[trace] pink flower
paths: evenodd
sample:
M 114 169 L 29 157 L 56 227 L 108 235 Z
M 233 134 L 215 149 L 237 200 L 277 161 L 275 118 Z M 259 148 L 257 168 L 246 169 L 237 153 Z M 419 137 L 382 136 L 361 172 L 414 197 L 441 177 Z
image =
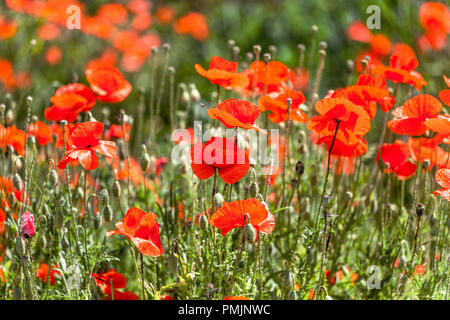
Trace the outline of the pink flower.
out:
M 21 226 L 22 232 L 22 236 L 25 238 L 32 238 L 35 234 L 36 232 L 34 222 L 34 215 L 31 213 L 27 211 L 22 216 L 22 222 Z

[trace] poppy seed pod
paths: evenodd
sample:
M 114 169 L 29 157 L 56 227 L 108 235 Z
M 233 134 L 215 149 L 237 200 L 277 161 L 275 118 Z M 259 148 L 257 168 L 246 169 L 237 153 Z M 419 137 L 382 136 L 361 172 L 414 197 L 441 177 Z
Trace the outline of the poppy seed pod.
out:
M 201 215 L 200 220 L 200 226 L 203 230 L 207 230 L 208 226 L 209 226 L 209 222 L 207 216 L 205 215 Z
M 112 187 L 112 191 L 113 195 L 115 198 L 119 198 L 121 194 L 121 190 L 120 183 L 116 179 L 113 183 Z
M 420 217 L 424 214 L 425 210 L 425 206 L 421 203 L 419 203 L 418 205 L 417 203 L 416 209 L 416 213 L 418 217 Z
M 57 172 L 53 169 L 50 171 L 49 178 L 50 186 L 53 187 L 55 187 L 57 185 L 58 181 L 58 176 Z
M 13 184 L 15 188 L 17 191 L 21 191 L 23 187 L 23 182 L 19 174 L 16 173 L 13 178 Z
M 302 176 L 304 173 L 304 166 L 303 162 L 299 160 L 296 164 L 295 169 L 296 172 L 298 176 Z

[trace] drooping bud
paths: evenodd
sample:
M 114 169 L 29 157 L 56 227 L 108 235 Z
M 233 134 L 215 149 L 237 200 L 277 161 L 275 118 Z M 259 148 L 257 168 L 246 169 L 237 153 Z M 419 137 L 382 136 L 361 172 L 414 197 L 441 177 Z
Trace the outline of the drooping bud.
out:
M 246 241 L 250 243 L 254 243 L 256 238 L 256 232 L 255 228 L 251 225 L 249 216 L 247 213 L 245 216 L 246 223 L 244 226 L 243 233 L 244 231 L 244 237 Z
M 50 185 L 51 187 L 55 187 L 57 185 L 58 181 L 58 176 L 57 172 L 53 169 L 52 169 L 49 174 L 49 179 Z
M 194 102 L 198 102 L 201 98 L 200 94 L 194 83 L 190 83 L 189 85 L 189 89 L 190 99 Z
M 141 155 L 140 160 L 141 169 L 145 172 L 148 170 L 151 164 L 151 159 L 148 153 L 147 152 L 143 152 Z
M 109 205 L 105 205 L 103 208 L 102 214 L 106 222 L 111 222 L 113 217 L 113 212 L 110 206 Z
M 21 191 L 23 187 L 23 183 L 21 178 L 19 174 L 16 173 L 13 177 L 13 184 L 15 188 L 17 191 Z
M 296 164 L 295 169 L 296 172 L 298 176 L 302 176 L 304 173 L 304 166 L 303 162 L 299 160 Z
M 22 232 L 22 236 L 26 239 L 32 238 L 36 233 L 34 222 L 34 215 L 28 211 L 23 214 L 21 218 L 22 220 L 21 226 Z
M 102 200 L 104 204 L 110 203 L 109 202 L 109 195 L 107 190 L 106 189 L 102 189 L 99 194 L 100 199 Z
M 258 193 L 259 193 L 259 187 L 257 183 L 256 182 L 252 182 L 249 187 L 249 191 L 251 199 L 252 198 L 256 198 Z

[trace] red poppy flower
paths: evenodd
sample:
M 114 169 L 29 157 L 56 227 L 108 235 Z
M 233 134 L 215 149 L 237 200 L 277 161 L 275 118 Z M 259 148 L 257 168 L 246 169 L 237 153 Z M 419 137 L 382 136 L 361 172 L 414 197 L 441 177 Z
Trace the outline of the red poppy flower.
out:
M 339 156 L 353 158 L 360 156 L 364 154 L 368 151 L 368 145 L 367 141 L 359 137 L 355 137 L 357 138 L 356 142 L 350 144 L 337 138 L 335 140 L 331 154 L 335 156 Z M 328 151 L 331 146 L 333 140 L 333 136 L 324 136 L 313 142 L 317 144 L 326 144 Z
M 96 67 L 86 69 L 85 73 L 92 90 L 97 94 L 97 98 L 101 101 L 114 103 L 121 102 L 129 95 L 132 89 L 131 84 L 127 81 L 119 70 L 112 66 L 98 66 Z
M 50 100 L 53 104 L 53 105 L 45 110 L 45 115 L 46 119 L 56 121 L 67 120 L 65 121 L 71 122 L 75 121 L 79 113 L 90 111 L 94 106 L 96 102 L 96 97 L 89 88 L 82 84 L 78 83 L 74 83 L 62 87 L 57 90 L 55 94 Z
M 440 99 L 446 104 L 450 106 L 450 89 L 443 89 L 445 90 L 440 91 L 439 96 Z M 450 78 L 447 78 L 444 74 L 443 76 L 444 80 L 447 86 L 448 87 L 450 88 Z
M 103 293 L 107 295 L 111 295 L 111 288 L 117 289 L 121 289 L 126 287 L 127 280 L 125 276 L 119 273 L 118 274 L 114 268 L 105 273 L 92 273 L 92 277 L 94 277 L 96 283 Z
M 360 21 L 354 21 L 347 29 L 346 31 L 348 38 L 357 41 L 367 43 L 371 40 L 372 36 L 372 34 L 365 24 Z
M 100 7 L 97 14 L 97 18 L 103 20 L 109 21 L 110 23 L 117 24 L 122 24 L 126 21 L 128 16 L 128 12 L 126 8 L 122 5 L 118 3 L 106 3 Z
M 390 52 L 391 44 L 390 40 L 385 35 L 381 34 L 374 34 L 370 39 L 370 45 L 373 53 L 377 55 L 378 56 L 384 56 L 388 54 Z
M 229 202 L 230 203 L 223 202 L 223 206 L 216 211 L 211 217 L 210 221 L 213 226 L 220 229 L 223 237 L 231 230 L 235 228 L 243 228 L 247 221 L 245 221 L 245 214 L 248 214 L 250 218 L 250 224 L 258 231 L 265 234 L 268 234 L 272 232 L 275 226 L 275 217 L 270 212 L 266 204 L 259 202 L 255 197 L 247 200 L 240 200 Z
M 127 212 L 124 218 L 120 222 L 116 223 L 117 230 L 113 230 L 106 233 L 107 237 L 117 234 L 121 234 L 131 240 L 140 252 L 144 255 L 152 257 L 160 256 L 164 251 L 161 246 L 159 231 L 159 223 L 157 223 L 157 218 L 155 214 L 151 212 L 147 213 L 139 208 L 131 207 Z
M 66 143 L 68 145 L 66 154 L 62 160 L 58 164 L 58 168 L 63 169 L 67 166 L 68 163 L 79 161 L 84 168 L 88 170 L 92 170 L 98 167 L 99 163 L 99 160 L 95 152 L 97 152 L 111 158 L 115 157 L 117 150 L 116 144 L 111 141 L 100 140 L 104 127 L 103 123 L 97 122 L 85 122 L 81 123 L 77 123 L 73 126 L 69 127 L 68 136 Z
M 419 19 L 421 24 L 425 30 L 425 34 L 419 38 L 419 46 L 424 50 L 430 49 L 441 50 L 445 46 L 447 35 L 450 31 L 450 12 L 445 4 L 438 2 L 424 2 L 419 9 Z
M 394 132 L 401 135 L 419 136 L 429 130 L 425 123 L 426 120 L 430 118 L 435 118 L 437 113 L 440 112 L 443 106 L 439 100 L 432 96 L 427 94 L 422 94 L 409 99 L 404 105 L 395 109 L 392 114 L 397 118 L 387 123 L 388 127 Z
M 52 131 L 50 127 L 44 123 L 40 121 L 35 122 L 37 123 L 31 123 L 29 126 L 28 130 L 28 134 L 31 135 L 35 136 L 39 145 L 46 145 L 51 142 L 53 141 L 53 139 L 52 135 L 53 135 Z
M 263 96 L 258 99 L 258 103 L 262 111 L 270 110 L 269 111 L 273 112 L 268 116 L 271 121 L 275 123 L 279 123 L 287 120 L 291 120 L 299 122 L 306 122 L 308 118 L 306 114 L 300 109 L 301 104 L 305 103 L 305 97 L 302 92 L 292 90 L 286 86 L 283 86 L 283 91 L 279 92 L 274 92 L 267 95 Z M 289 98 L 292 99 L 291 106 L 288 108 L 287 99 Z M 288 110 L 290 110 L 288 116 Z
M 36 269 L 36 277 L 37 277 L 44 282 L 44 283 L 48 281 L 48 275 L 50 275 L 50 285 L 55 285 L 56 279 L 55 275 L 61 276 L 61 274 L 57 269 L 56 271 L 57 266 L 55 263 L 49 272 L 49 266 L 43 262 L 38 269 Z
M 244 177 L 250 168 L 248 152 L 241 149 L 230 139 L 219 137 L 213 137 L 205 144 L 198 142 L 192 145 L 191 150 L 191 166 L 194 173 L 201 180 L 207 179 L 215 173 L 216 169 L 220 177 L 228 184 L 234 184 Z
M 176 21 L 173 26 L 175 32 L 179 34 L 189 34 L 193 36 L 197 40 L 205 40 L 209 35 L 209 29 L 207 20 L 206 16 L 200 13 L 195 12 L 191 12 Z
M 223 102 L 218 104 L 216 108 L 210 108 L 208 111 L 209 116 L 213 119 L 218 119 L 225 127 L 230 128 L 239 127 L 245 129 L 252 129 L 257 131 L 263 134 L 267 134 L 267 132 L 263 130 L 256 125 L 255 122 L 258 117 L 260 113 L 259 107 L 249 102 L 244 100 L 234 99 L 228 99 Z
M 123 130 L 122 125 L 112 124 L 109 129 L 105 131 L 105 136 L 104 134 L 105 139 L 109 140 L 114 139 L 120 139 L 124 138 L 124 134 Z M 123 127 L 125 128 L 125 138 L 128 142 L 130 134 L 131 126 L 131 125 L 127 123 L 125 123 Z
M 445 143 L 450 144 L 450 116 L 448 115 L 437 115 L 437 117 L 428 119 L 425 121 L 425 125 L 430 129 L 436 132 L 438 133 L 433 137 L 433 142 L 434 140 L 436 144 Z
M 7 146 L 12 146 L 16 152 L 20 155 L 24 156 L 25 144 L 25 139 L 26 135 L 24 131 L 17 128 L 15 124 L 10 127 L 3 127 L 0 123 L 0 147 L 6 151 Z
M 414 161 L 423 163 L 424 160 L 428 160 L 430 163 L 428 170 L 429 172 L 435 164 L 439 168 L 450 167 L 449 154 L 439 147 L 433 139 L 423 138 L 418 138 L 416 139 L 412 138 L 408 138 L 407 144 L 410 150 L 411 156 Z
M 55 65 L 59 63 L 60 62 L 62 57 L 62 53 L 58 46 L 52 46 L 48 48 L 45 53 L 45 59 L 47 63 L 51 65 Z
M 155 13 L 156 18 L 160 24 L 166 24 L 170 23 L 173 19 L 174 15 L 174 9 L 171 7 L 166 5 L 158 8 Z
M 287 66 L 282 63 L 278 61 L 271 61 L 266 64 L 265 62 L 259 60 L 251 63 L 248 69 L 244 70 L 241 74 L 247 76 L 249 80 L 248 86 L 244 89 L 246 89 L 245 95 L 254 91 L 258 94 L 264 94 L 274 92 L 280 90 L 280 85 L 288 80 L 290 76 L 291 71 Z
M 392 68 L 401 69 L 408 71 L 411 71 L 417 68 L 419 64 L 415 54 L 411 47 L 405 44 L 400 43 L 395 45 L 394 50 L 390 58 L 390 62 L 389 63 Z
M 381 146 L 377 158 L 377 162 L 381 154 L 381 159 L 389 166 L 385 170 L 386 173 L 395 173 L 400 180 L 405 180 L 411 177 L 416 171 L 417 165 L 413 163 L 408 161 L 411 154 L 409 148 L 405 143 L 400 140 L 396 140 L 393 144 L 386 144 L 386 143 Z
M 202 76 L 208 79 L 213 84 L 221 86 L 228 90 L 235 87 L 244 87 L 248 85 L 249 81 L 247 77 L 243 75 L 237 73 L 238 63 L 229 61 L 223 58 L 216 56 L 212 56 L 210 63 L 209 68 L 210 69 L 206 70 L 198 64 L 195 65 L 195 70 Z
M 366 111 L 347 100 L 342 98 L 330 98 L 318 101 L 315 106 L 316 111 L 320 114 L 311 118 L 308 122 L 307 125 L 308 130 L 314 130 L 322 136 L 334 136 L 334 135 L 338 121 L 339 121 L 338 131 L 336 136 L 338 140 L 351 144 L 357 143 L 360 139 L 360 137 L 367 133 L 370 128 L 370 118 Z
M 448 201 L 450 201 L 450 169 L 439 169 L 436 173 L 436 181 L 442 188 L 442 189 L 434 191 L 433 194 L 435 195 L 439 194 L 442 197 Z
M 38 37 L 43 40 L 52 40 L 56 39 L 59 35 L 60 34 L 60 30 L 58 26 L 56 24 L 52 23 L 46 23 L 41 26 L 38 30 Z

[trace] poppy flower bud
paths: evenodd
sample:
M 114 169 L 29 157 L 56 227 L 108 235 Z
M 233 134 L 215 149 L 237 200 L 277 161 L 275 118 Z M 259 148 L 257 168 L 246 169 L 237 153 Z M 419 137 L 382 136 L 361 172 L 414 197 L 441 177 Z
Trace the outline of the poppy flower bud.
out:
M 106 222 L 111 222 L 113 217 L 113 212 L 110 206 L 109 205 L 105 205 L 103 209 L 102 214 Z
M 17 237 L 15 240 L 15 246 L 16 250 L 19 254 L 20 255 L 24 254 L 23 253 L 23 241 L 21 237 Z
M 344 195 L 344 198 L 346 202 L 348 202 L 352 200 L 353 198 L 353 193 L 350 191 L 346 191 Z
M 259 191 L 259 188 L 257 183 L 256 182 L 252 182 L 250 185 L 249 190 L 251 199 L 252 198 L 256 198 Z
M 107 190 L 106 189 L 102 189 L 99 194 L 100 198 L 103 202 L 105 204 L 109 203 L 109 195 Z
M 13 184 L 15 188 L 17 191 L 21 191 L 23 187 L 23 183 L 21 178 L 19 174 L 16 173 L 13 178 Z
M 58 181 L 58 176 L 57 172 L 53 169 L 50 171 L 49 178 L 50 186 L 53 187 L 55 187 L 57 185 Z
M 54 226 L 55 230 L 58 230 L 62 228 L 63 227 L 64 219 L 64 215 L 62 211 L 63 210 L 58 210 L 55 212 L 54 221 Z
M 425 170 L 429 170 L 428 169 L 430 166 L 430 160 L 428 159 L 424 159 L 423 162 L 423 167 Z
M 112 187 L 112 191 L 113 195 L 115 198 L 119 198 L 121 194 L 121 188 L 119 183 L 118 180 L 115 180 L 113 183 Z
M 256 182 L 256 171 L 252 166 L 250 169 L 250 182 Z
M 39 245 L 43 248 L 46 248 L 47 246 L 47 242 L 46 235 L 44 233 L 40 233 L 39 241 Z
M 202 216 L 200 218 L 200 228 L 202 228 L 204 230 L 208 229 L 209 221 L 208 222 L 208 217 L 205 216 L 207 215 L 202 214 Z
M 314 36 L 318 31 L 318 26 L 316 25 L 312 25 L 311 30 Z
M 424 214 L 425 210 L 425 206 L 421 203 L 419 203 L 416 207 L 416 213 L 418 217 L 420 217 Z
M 220 208 L 225 200 L 224 199 L 223 195 L 220 193 L 215 193 L 214 198 L 214 203 L 216 207 Z
M 350 59 L 349 58 L 346 62 L 347 70 L 349 73 L 353 73 L 354 67 L 354 61 Z
M 190 98 L 193 102 L 198 102 L 201 98 L 200 94 L 194 83 L 190 83 L 192 84 L 189 84 Z
M 34 215 L 31 213 L 27 211 L 21 216 L 22 222 L 21 226 L 22 232 L 22 236 L 27 239 L 32 238 L 35 234 L 36 232 L 34 222 Z
M 288 300 L 297 300 L 297 294 L 295 290 L 290 290 L 287 297 Z
M 317 169 L 316 165 L 312 164 L 314 165 L 311 165 L 311 184 L 312 186 L 316 186 L 318 182 L 317 179 Z
M 151 160 L 149 154 L 147 153 L 143 153 L 140 158 L 140 162 L 141 168 L 145 173 L 148 170 L 151 164 Z
M 0 104 L 0 113 L 4 114 L 3 113 L 5 112 L 6 108 L 5 104 Z
M 265 53 L 263 56 L 264 61 L 267 63 L 271 60 L 271 56 L 270 53 Z
M 32 105 L 30 104 L 34 101 L 33 100 L 32 96 L 27 96 L 26 100 L 28 105 Z M 35 41 L 34 38 L 33 40 Z
M 250 243 L 254 243 L 256 238 L 256 231 L 254 227 L 249 223 L 247 223 L 244 227 L 243 232 L 244 230 L 244 237 L 246 241 Z
M 251 52 L 247 52 L 246 54 L 246 58 L 248 62 L 252 62 L 254 59 L 254 54 Z
M 257 61 L 258 60 L 259 60 L 260 55 L 261 51 L 261 46 L 259 45 L 254 45 L 253 47 L 253 51 L 255 55 Z
M 238 46 L 234 46 L 232 49 L 233 55 L 233 59 L 234 61 L 238 61 L 239 59 L 240 48 Z
M 258 193 L 256 197 L 258 200 L 258 201 L 263 202 L 264 200 L 264 198 L 262 194 Z
M 327 49 L 327 42 L 323 41 L 322 40 L 319 44 L 320 49 L 325 50 Z
M 302 161 L 299 161 L 296 163 L 295 170 L 298 176 L 302 176 L 304 173 L 304 165 Z

